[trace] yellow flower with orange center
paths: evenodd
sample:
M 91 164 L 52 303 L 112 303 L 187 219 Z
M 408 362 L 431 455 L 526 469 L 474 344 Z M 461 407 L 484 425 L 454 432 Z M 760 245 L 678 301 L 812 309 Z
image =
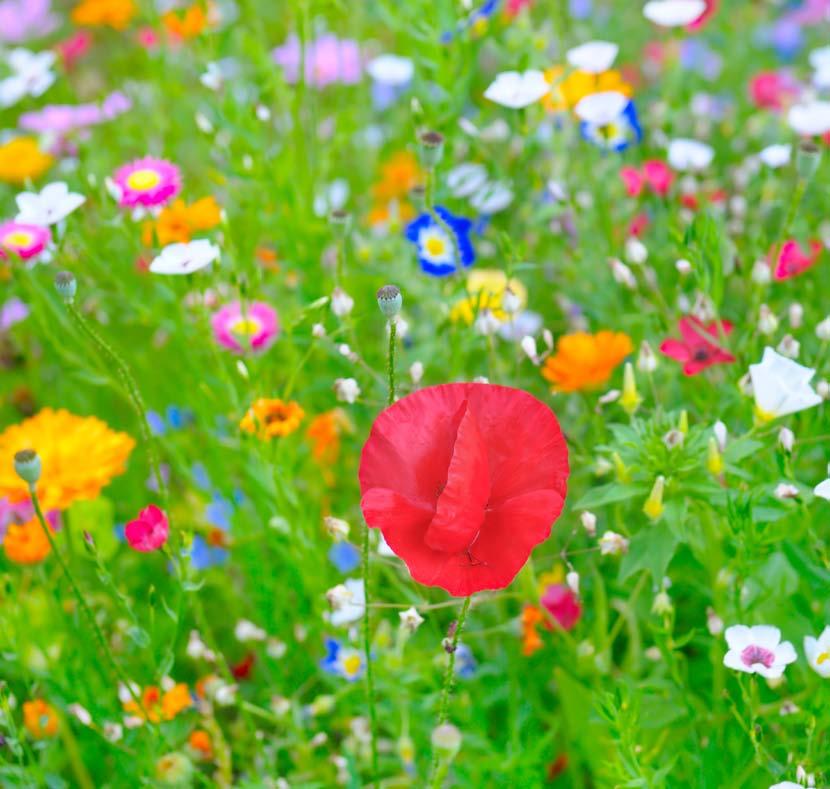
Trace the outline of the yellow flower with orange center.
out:
M 579 70 L 572 71 L 566 75 L 566 67 L 557 65 L 545 70 L 545 78 L 551 85 L 551 91 L 542 98 L 543 106 L 550 111 L 562 111 L 573 109 L 582 98 L 595 93 L 609 91 L 619 92 L 628 97 L 632 97 L 633 91 L 632 86 L 624 80 L 620 72 L 612 69 L 597 74 Z
M 134 439 L 127 434 L 114 431 L 96 417 L 82 417 L 74 415 L 63 409 L 46 409 L 16 425 L 9 426 L 0 436 L 0 497 L 7 497 L 12 504 L 29 500 L 28 485 L 15 474 L 13 458 L 18 451 L 25 449 L 35 450 L 41 459 L 42 473 L 36 487 L 43 510 L 66 509 L 75 501 L 95 499 L 114 477 L 125 471 L 127 459 L 135 445 Z
M 211 195 L 188 205 L 181 199 L 162 209 L 155 223 L 155 232 L 159 243 L 162 247 L 172 243 L 185 243 L 190 241 L 194 233 L 205 230 L 209 230 L 220 224 L 222 218 L 221 207 Z
M 246 433 L 253 434 L 264 440 L 286 436 L 294 432 L 299 426 L 304 416 L 304 412 L 297 402 L 293 401 L 286 402 L 280 399 L 259 398 L 254 402 L 240 422 L 240 429 Z
M 34 138 L 26 137 L 17 137 L 5 144 L 0 146 L 0 181 L 16 184 L 22 184 L 28 179 L 36 179 L 46 171 L 53 164 L 53 157 L 43 152 Z
M 3 549 L 8 559 L 16 563 L 29 565 L 39 563 L 50 553 L 51 547 L 49 540 L 37 518 L 33 518 L 23 524 L 9 524 L 3 543 Z
M 36 699 L 24 702 L 22 706 L 24 726 L 35 739 L 42 739 L 52 737 L 57 733 L 59 724 L 58 716 L 54 708 L 42 699 Z
M 83 26 L 108 26 L 118 30 L 125 29 L 137 11 L 134 0 L 82 0 L 71 12 L 71 19 L 75 24 Z
M 632 340 L 625 334 L 611 331 L 601 331 L 596 334 L 580 332 L 563 336 L 558 341 L 555 354 L 547 358 L 541 372 L 544 378 L 553 384 L 553 390 L 567 392 L 590 389 L 600 386 L 608 381 L 613 371 L 633 350 Z

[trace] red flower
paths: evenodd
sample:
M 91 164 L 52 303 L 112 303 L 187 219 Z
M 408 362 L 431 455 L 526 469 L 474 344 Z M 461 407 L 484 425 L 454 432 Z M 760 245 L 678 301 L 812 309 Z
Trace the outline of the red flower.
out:
M 822 244 L 818 241 L 810 241 L 808 254 L 803 253 L 797 241 L 789 240 L 782 245 L 779 251 L 772 275 L 777 282 L 797 276 L 817 263 L 822 251 Z
M 732 331 L 732 324 L 727 321 L 721 321 L 720 330 L 716 321 L 706 326 L 696 319 L 684 317 L 679 322 L 679 330 L 683 340 L 668 339 L 661 344 L 660 351 L 671 358 L 683 363 L 683 373 L 688 376 L 694 375 L 715 364 L 730 363 L 735 361 L 735 357 L 720 347 L 717 339 L 721 331 L 726 336 Z
M 256 659 L 254 653 L 248 653 L 241 661 L 231 667 L 231 672 L 234 678 L 240 680 L 245 680 L 251 677 L 250 676 Z
M 362 453 L 359 474 L 363 513 L 369 527 L 380 528 L 389 546 L 406 564 L 416 582 L 443 588 L 453 596 L 466 596 L 485 589 L 502 589 L 510 583 L 527 560 L 533 547 L 547 538 L 563 507 L 569 470 L 567 447 L 556 418 L 548 407 L 525 391 L 501 386 L 468 383 L 433 386 L 413 393 L 383 411 L 376 419 Z
M 749 88 L 750 98 L 757 107 L 777 111 L 783 110 L 785 106 L 795 99 L 798 93 L 798 87 L 793 78 L 785 74 L 774 71 L 766 71 L 758 74 L 750 80 Z
M 692 32 L 702 29 L 709 21 L 713 15 L 717 12 L 719 4 L 719 0 L 705 0 L 706 7 L 699 17 L 687 26 L 687 30 Z
M 564 584 L 549 585 L 541 598 L 541 604 L 551 615 L 562 628 L 567 631 L 572 629 L 580 619 L 582 612 L 581 604 L 571 588 Z
M 169 525 L 167 517 L 163 511 L 155 505 L 149 505 L 140 511 L 137 518 L 127 523 L 125 529 L 125 536 L 127 541 L 132 548 L 141 552 L 149 552 L 159 549 L 167 540 L 169 533 Z

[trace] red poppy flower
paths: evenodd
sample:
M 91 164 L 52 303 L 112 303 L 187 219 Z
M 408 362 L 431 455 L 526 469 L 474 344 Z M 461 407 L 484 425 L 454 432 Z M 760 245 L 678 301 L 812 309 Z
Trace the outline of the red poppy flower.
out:
M 809 242 L 809 250 L 807 254 L 803 253 L 798 241 L 790 240 L 784 243 L 779 250 L 773 273 L 774 280 L 781 281 L 794 277 L 802 273 L 817 263 L 822 251 L 822 243 L 814 240 Z
M 679 322 L 679 330 L 683 340 L 667 339 L 660 346 L 660 351 L 671 358 L 683 363 L 683 373 L 688 376 L 694 375 L 711 366 L 717 364 L 735 362 L 735 356 L 719 347 L 717 339 L 721 331 L 726 336 L 732 331 L 732 324 L 727 321 L 722 321 L 719 329 L 717 321 L 706 325 L 693 318 L 684 317 Z
M 524 391 L 496 385 L 466 383 L 441 385 L 417 391 L 387 408 L 377 417 L 362 453 L 359 474 L 364 518 L 370 527 L 380 528 L 390 548 L 403 559 L 415 581 L 444 589 L 452 595 L 465 596 L 481 590 L 506 588 L 526 562 L 534 546 L 546 539 L 564 504 L 569 469 L 567 447 L 556 417 L 546 405 Z

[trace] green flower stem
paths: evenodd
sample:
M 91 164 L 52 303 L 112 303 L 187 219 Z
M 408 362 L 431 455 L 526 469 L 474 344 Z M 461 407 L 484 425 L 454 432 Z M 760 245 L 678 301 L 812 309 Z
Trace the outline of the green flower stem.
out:
M 455 659 L 459 640 L 463 629 L 468 611 L 471 604 L 471 596 L 465 597 L 451 640 L 451 647 L 446 668 L 439 706 L 437 726 L 446 723 L 449 713 L 449 706 L 454 680 Z M 439 789 L 442 783 L 448 768 L 448 760 L 440 760 L 436 754 L 433 758 L 431 786 L 435 789 Z
M 162 475 L 154 440 L 150 433 L 147 418 L 147 410 L 135 381 L 127 365 L 116 352 L 88 323 L 72 303 L 66 303 L 67 310 L 78 328 L 92 343 L 106 360 L 112 364 L 122 384 L 126 390 L 132 405 L 138 417 L 142 438 L 161 498 L 166 506 L 168 499 L 168 491 Z
M 364 656 L 366 668 L 366 685 L 370 727 L 370 743 L 372 767 L 372 784 L 378 788 L 377 721 L 373 672 L 371 657 L 370 599 L 369 588 L 370 581 L 369 564 L 369 528 L 368 523 L 363 530 L 362 553 L 362 570 L 364 591 L 363 634 L 364 646 Z
M 133 688 L 131 683 L 115 659 L 107 642 L 96 620 L 70 570 L 60 554 L 58 548 L 51 531 L 47 524 L 40 506 L 35 484 L 29 484 L 30 499 L 37 518 L 49 542 L 51 550 L 71 588 L 78 604 L 87 619 L 103 653 L 106 657 L 118 679 L 123 683 L 147 721 L 150 725 L 149 715 L 140 697 Z M 152 726 L 153 735 L 158 736 L 156 728 Z
M 392 405 L 395 400 L 395 355 L 396 345 L 397 325 L 396 318 L 389 321 L 389 338 L 387 366 L 388 378 L 388 405 Z

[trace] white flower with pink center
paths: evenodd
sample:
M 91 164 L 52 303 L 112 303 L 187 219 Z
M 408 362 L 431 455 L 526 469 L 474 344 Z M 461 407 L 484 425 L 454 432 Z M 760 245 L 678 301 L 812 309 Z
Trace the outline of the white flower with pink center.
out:
M 796 661 L 797 655 L 791 642 L 781 642 L 781 632 L 777 627 L 765 625 L 751 626 L 738 625 L 727 628 L 725 635 L 729 650 L 723 658 L 724 666 L 747 673 L 756 673 L 768 679 L 777 679 L 782 676 L 786 666 Z
M 51 241 L 51 233 L 49 229 L 38 225 L 22 223 L 13 220 L 0 224 L 0 258 L 5 258 L 10 253 L 24 260 L 32 258 L 42 253 Z
M 123 166 L 117 170 L 113 177 L 114 193 L 122 207 L 140 207 L 152 208 L 162 206 L 178 195 L 181 189 L 180 171 L 177 166 L 165 160 L 152 157 L 145 157 Z

